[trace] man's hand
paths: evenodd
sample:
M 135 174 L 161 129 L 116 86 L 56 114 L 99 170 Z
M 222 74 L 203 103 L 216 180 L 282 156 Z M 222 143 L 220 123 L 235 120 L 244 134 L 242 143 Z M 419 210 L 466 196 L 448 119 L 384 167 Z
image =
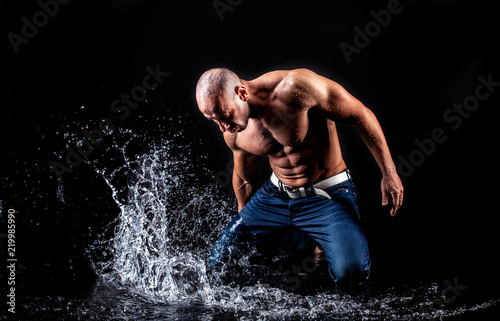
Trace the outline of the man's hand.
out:
M 382 206 L 387 206 L 389 203 L 389 199 L 393 200 L 392 201 L 392 207 L 390 213 L 391 216 L 395 216 L 397 210 L 401 207 L 403 200 L 403 193 L 404 189 L 400 179 L 396 173 L 392 175 L 384 175 L 384 176 L 381 182 L 382 200 Z

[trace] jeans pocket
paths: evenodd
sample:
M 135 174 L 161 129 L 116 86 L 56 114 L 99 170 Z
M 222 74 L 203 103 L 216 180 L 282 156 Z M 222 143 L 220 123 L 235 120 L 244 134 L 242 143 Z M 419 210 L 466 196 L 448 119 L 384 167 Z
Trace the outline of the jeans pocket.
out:
M 356 191 L 355 187 L 352 183 L 348 181 L 329 188 L 327 190 L 328 194 L 331 196 L 332 200 L 342 203 L 350 205 L 357 209 L 356 198 Z
M 349 192 L 349 186 L 352 185 L 348 182 L 344 182 L 333 186 L 326 189 L 326 192 L 333 198 L 341 198 L 348 194 Z

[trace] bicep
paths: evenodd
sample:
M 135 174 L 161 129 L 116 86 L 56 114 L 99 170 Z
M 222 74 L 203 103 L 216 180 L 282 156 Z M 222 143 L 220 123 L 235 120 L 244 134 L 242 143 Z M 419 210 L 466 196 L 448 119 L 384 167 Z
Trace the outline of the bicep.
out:
M 381 142 L 385 143 L 385 139 L 379 123 L 373 112 L 357 99 L 350 94 L 341 85 L 331 82 L 334 84 L 328 84 L 326 87 L 329 92 L 328 97 L 325 97 L 323 102 L 320 108 L 326 117 L 334 121 L 348 123 L 354 125 L 357 129 L 366 143 Z
M 309 90 L 311 97 L 309 106 L 329 119 L 337 122 L 356 123 L 368 110 L 362 103 L 339 84 L 329 79 L 316 74 L 312 74 L 307 78 Z
M 241 149 L 236 149 L 238 150 L 233 150 L 233 154 L 234 166 L 233 175 L 237 175 L 241 180 L 249 182 L 254 179 L 257 174 L 259 163 L 260 157 L 254 154 L 245 151 Z
M 224 138 L 228 147 L 232 150 L 233 154 L 234 169 L 233 172 L 244 181 L 250 181 L 256 174 L 258 169 L 259 161 L 260 157 L 254 154 L 248 152 L 240 148 L 237 144 L 237 139 L 236 135 L 229 133 L 225 133 Z

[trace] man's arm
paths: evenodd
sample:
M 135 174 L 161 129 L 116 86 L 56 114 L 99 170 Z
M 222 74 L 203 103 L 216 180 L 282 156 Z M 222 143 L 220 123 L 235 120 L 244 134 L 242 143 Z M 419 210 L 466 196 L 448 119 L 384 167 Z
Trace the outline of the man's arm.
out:
M 355 126 L 377 162 L 382 172 L 383 176 L 381 183 L 382 199 L 382 205 L 387 206 L 390 198 L 392 201 L 392 208 L 390 213 L 393 217 L 402 204 L 403 200 L 403 193 L 404 189 L 391 156 L 385 137 L 378 121 L 375 116 L 367 107 L 360 110 L 359 114 L 355 114 L 352 119 L 352 122 Z
M 384 135 L 380 125 L 374 114 L 358 100 L 347 92 L 344 88 L 335 82 L 324 77 L 320 76 L 309 70 L 301 69 L 296 71 L 297 89 L 306 93 L 304 96 L 305 101 L 303 106 L 316 109 L 330 119 L 334 121 L 351 123 L 355 126 L 377 162 L 383 175 L 381 184 L 382 196 L 382 205 L 387 206 L 390 198 L 392 201 L 392 208 L 390 213 L 393 217 L 402 204 L 404 188 L 398 175 L 393 161 Z
M 257 190 L 257 174 L 260 156 L 255 155 L 247 152 L 236 146 L 236 135 L 231 133 L 224 133 L 224 139 L 233 152 L 233 156 L 234 166 L 232 180 L 233 187 L 238 203 L 238 212 L 242 210 L 244 206 L 248 203 Z

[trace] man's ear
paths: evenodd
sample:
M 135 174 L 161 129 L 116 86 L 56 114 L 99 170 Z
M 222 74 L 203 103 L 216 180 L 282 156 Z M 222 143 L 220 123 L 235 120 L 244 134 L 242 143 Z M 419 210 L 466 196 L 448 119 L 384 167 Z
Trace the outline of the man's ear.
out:
M 245 85 L 240 85 L 235 88 L 235 91 L 238 97 L 244 102 L 245 102 L 248 100 L 249 94 L 248 90 Z

